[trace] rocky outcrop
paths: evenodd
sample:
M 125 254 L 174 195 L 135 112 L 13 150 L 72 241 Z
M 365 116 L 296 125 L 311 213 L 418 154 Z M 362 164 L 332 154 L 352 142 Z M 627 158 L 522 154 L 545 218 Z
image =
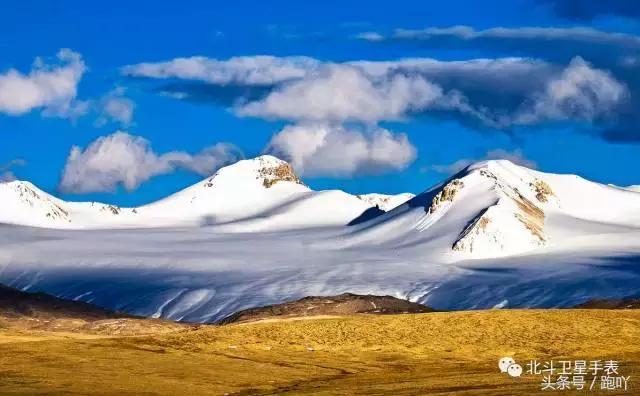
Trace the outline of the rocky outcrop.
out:
M 258 163 L 257 169 L 255 172 L 255 179 L 260 181 L 265 188 L 269 188 L 279 182 L 284 181 L 304 185 L 300 178 L 295 173 L 291 165 L 286 162 L 270 156 L 262 156 L 255 159 Z M 214 175 L 204 180 L 203 185 L 209 188 L 214 187 L 219 172 L 216 172 Z
M 282 181 L 291 182 L 298 184 L 305 185 L 297 176 L 294 172 L 292 166 L 285 162 L 279 164 L 274 166 L 270 166 L 265 164 L 259 169 L 257 178 L 261 178 L 263 186 L 266 188 L 270 188 L 275 184 Z
M 548 203 L 551 197 L 555 197 L 554 193 L 550 186 L 545 182 L 537 178 L 534 183 L 530 183 L 530 187 L 535 191 L 535 195 L 537 200 L 542 203 Z
M 112 205 L 106 204 L 108 205 L 104 205 L 100 210 L 102 212 L 108 212 L 114 215 L 119 215 L 121 212 L 121 208 L 118 206 Z
M 448 202 L 446 201 L 452 202 L 460 190 L 464 187 L 464 183 L 459 179 L 453 179 L 442 188 L 433 198 L 429 207 L 425 211 L 429 214 L 435 213 L 439 209 L 443 203 Z

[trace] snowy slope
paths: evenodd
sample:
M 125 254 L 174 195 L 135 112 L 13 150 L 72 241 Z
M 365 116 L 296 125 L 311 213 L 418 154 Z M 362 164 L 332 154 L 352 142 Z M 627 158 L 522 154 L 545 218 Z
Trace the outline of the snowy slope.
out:
M 67 209 L 63 203 L 42 191 L 29 182 L 15 181 L 0 183 L 0 222 L 33 226 L 63 226 L 69 223 L 71 219 Z
M 390 195 L 375 193 L 371 193 L 369 194 L 363 194 L 357 195 L 358 198 L 366 202 L 373 207 L 377 206 L 380 209 L 384 211 L 388 211 L 404 203 L 416 195 L 409 193 L 402 193 L 394 195 Z
M 179 228 L 68 230 L 0 225 L 0 282 L 23 289 L 41 290 L 60 297 L 76 299 L 141 315 L 193 321 L 213 321 L 240 309 L 313 295 L 334 295 L 346 292 L 362 294 L 386 294 L 421 302 L 439 309 L 466 309 L 500 307 L 545 307 L 572 306 L 593 298 L 617 298 L 637 294 L 640 280 L 640 193 L 591 182 L 574 175 L 555 175 L 535 171 L 504 161 L 486 161 L 472 166 L 388 212 L 354 226 L 335 225 L 338 220 L 369 206 L 358 198 L 338 191 L 314 192 L 294 180 L 271 183 L 271 178 L 259 179 L 264 164 L 242 163 L 237 174 L 252 175 L 252 182 L 238 186 L 234 168 L 220 170 L 216 176 L 152 205 L 140 207 L 135 214 L 119 209 L 127 216 L 167 216 L 155 224 L 175 222 L 172 212 L 179 212 Z M 15 210 L 29 208 L 42 216 L 62 203 L 55 200 L 23 200 Z M 216 227 L 182 227 L 209 214 Z M 232 198 L 258 206 L 245 210 L 220 196 L 234 191 Z M 68 208 L 69 216 L 94 210 L 84 205 Z
M 630 191 L 636 192 L 640 192 L 640 185 L 634 185 L 630 186 L 624 188 Z
M 121 208 L 116 206 L 92 202 L 64 202 L 38 189 L 30 183 L 17 181 L 0 185 L 0 197 L 5 205 L 0 211 L 0 223 L 57 228 L 113 228 L 134 227 L 138 228 L 225 225 L 226 231 L 249 231 L 271 229 L 344 225 L 368 209 L 370 205 L 349 194 L 338 191 L 312 191 L 299 180 L 288 163 L 271 156 L 261 156 L 250 160 L 244 160 L 218 170 L 215 174 L 196 184 L 159 201 L 135 208 Z

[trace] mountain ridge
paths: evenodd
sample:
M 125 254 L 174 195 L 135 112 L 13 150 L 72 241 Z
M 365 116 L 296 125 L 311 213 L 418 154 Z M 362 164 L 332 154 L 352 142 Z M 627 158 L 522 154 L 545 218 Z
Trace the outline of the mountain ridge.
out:
M 507 160 L 489 160 L 472 164 L 444 181 L 415 196 L 407 193 L 394 195 L 374 194 L 352 195 L 339 190 L 314 191 L 304 184 L 288 163 L 270 155 L 264 155 L 224 167 L 200 182 L 152 203 L 134 208 L 126 208 L 94 202 L 66 202 L 47 194 L 28 182 L 11 182 L 0 185 L 0 197 L 5 204 L 0 213 L 0 222 L 56 228 L 82 229 L 103 228 L 205 227 L 214 226 L 218 232 L 255 232 L 350 226 L 339 245 L 367 244 L 367 240 L 400 244 L 442 240 L 448 252 L 463 257 L 479 259 L 524 254 L 563 243 L 548 227 L 548 223 L 563 216 L 571 221 L 595 222 L 635 227 L 640 225 L 640 200 L 636 192 L 591 182 L 576 175 L 560 175 L 541 172 L 517 165 Z M 603 201 L 613 203 L 612 207 L 606 210 L 599 209 Z M 41 218 L 40 222 L 29 218 L 30 213 Z M 7 191 L 19 198 L 12 201 Z
M 406 244 L 414 240 L 431 240 L 448 236 L 446 243 L 454 251 L 473 258 L 486 258 L 522 254 L 552 245 L 564 238 L 556 238 L 546 229 L 550 219 L 564 217 L 570 220 L 622 225 L 632 227 L 640 227 L 640 197 L 637 193 L 592 182 L 575 175 L 545 173 L 523 167 L 506 160 L 488 160 L 470 165 L 456 174 L 386 213 L 357 225 L 359 229 L 345 245 L 364 243 L 368 240 L 374 240 L 379 243 L 383 240 Z M 606 210 L 601 209 L 603 201 L 613 205 Z
M 210 176 L 188 187 L 159 200 L 136 207 L 125 207 L 97 202 L 67 202 L 48 194 L 27 181 L 14 181 L 0 184 L 0 199 L 11 206 L 0 209 L 0 222 L 22 225 L 59 228 L 158 227 L 216 225 L 227 225 L 226 229 L 254 230 L 267 227 L 254 219 L 266 217 L 291 202 L 294 214 L 303 211 L 319 213 L 310 226 L 327 226 L 344 225 L 374 205 L 353 195 L 337 190 L 314 191 L 305 185 L 288 163 L 270 155 L 264 155 L 248 160 L 243 160 L 220 169 Z M 227 224 L 245 222 L 246 227 L 237 224 L 231 227 Z M 295 224 L 283 224 L 284 229 L 290 226 L 296 228 Z

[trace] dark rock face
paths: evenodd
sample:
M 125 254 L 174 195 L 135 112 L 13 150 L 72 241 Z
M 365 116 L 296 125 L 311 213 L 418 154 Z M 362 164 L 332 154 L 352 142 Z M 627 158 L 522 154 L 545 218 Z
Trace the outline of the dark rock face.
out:
M 640 309 L 640 298 L 624 298 L 622 299 L 596 299 L 590 300 L 584 303 L 577 305 L 572 308 L 581 309 Z
M 295 301 L 243 310 L 235 313 L 221 320 L 218 324 L 225 324 L 254 321 L 266 319 L 278 319 L 327 315 L 378 314 L 423 313 L 435 311 L 424 305 L 388 296 L 361 295 L 345 293 L 340 295 L 327 297 L 315 296 L 306 297 Z

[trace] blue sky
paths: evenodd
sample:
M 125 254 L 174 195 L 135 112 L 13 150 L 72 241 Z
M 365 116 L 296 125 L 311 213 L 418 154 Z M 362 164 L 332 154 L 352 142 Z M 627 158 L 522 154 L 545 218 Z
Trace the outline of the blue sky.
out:
M 7 180 L 13 177 L 29 180 L 45 190 L 69 199 L 105 201 L 123 205 L 136 205 L 154 200 L 191 184 L 228 162 L 270 151 L 292 161 L 308 183 L 315 189 L 338 188 L 353 192 L 420 192 L 470 161 L 504 157 L 545 171 L 577 173 L 592 180 L 623 185 L 640 184 L 640 135 L 636 96 L 640 94 L 640 7 L 629 1 L 583 2 L 542 0 L 474 1 L 455 0 L 444 2 L 405 1 L 235 2 L 185 1 L 172 5 L 152 1 L 98 3 L 75 1 L 26 1 L 0 6 L 0 129 L 0 174 Z

